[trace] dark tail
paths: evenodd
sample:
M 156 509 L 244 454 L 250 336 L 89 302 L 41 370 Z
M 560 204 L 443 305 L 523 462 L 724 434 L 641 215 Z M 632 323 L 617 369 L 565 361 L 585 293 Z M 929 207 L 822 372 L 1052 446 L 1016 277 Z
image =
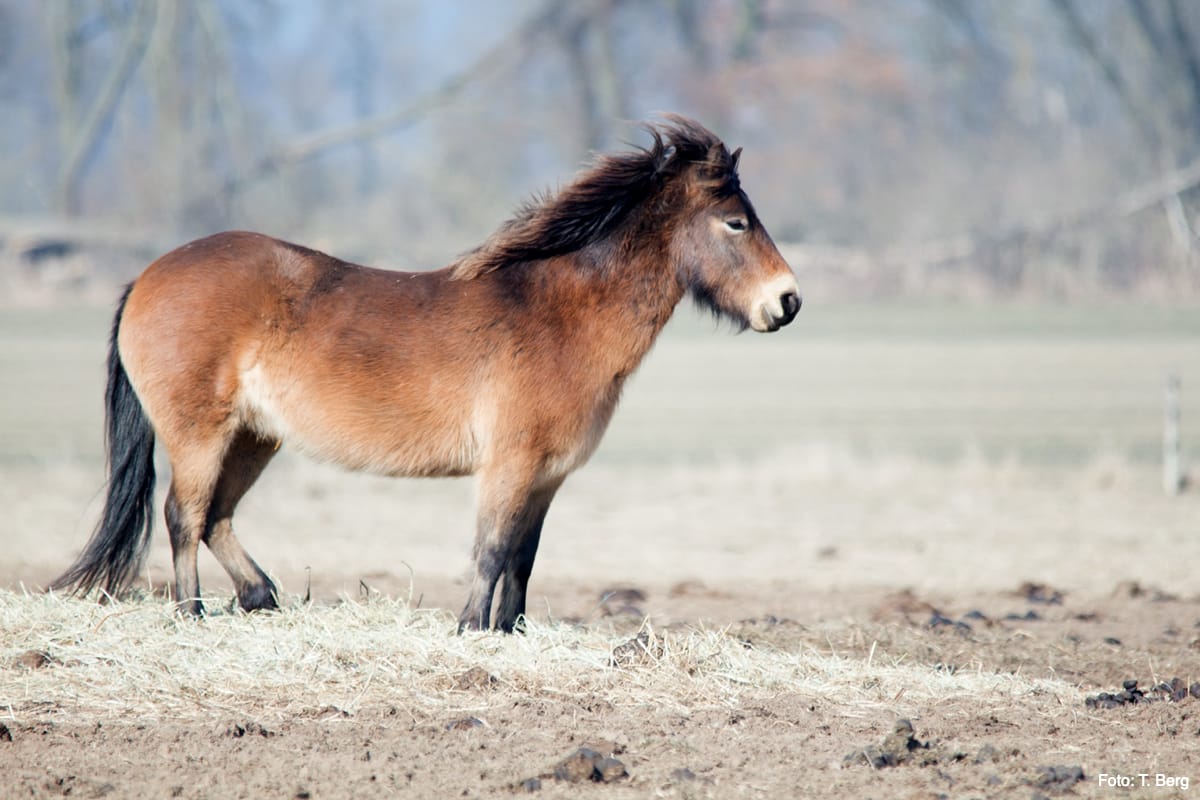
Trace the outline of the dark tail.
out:
M 50 586 L 54 589 L 82 595 L 98 587 L 116 596 L 140 570 L 150 539 L 153 523 L 152 502 L 155 484 L 154 455 L 154 432 L 128 379 L 118 351 L 117 340 L 121 318 L 133 284 L 129 284 L 119 301 L 111 331 L 108 361 L 108 381 L 105 395 L 108 486 L 103 515 L 89 542 L 71 567 Z

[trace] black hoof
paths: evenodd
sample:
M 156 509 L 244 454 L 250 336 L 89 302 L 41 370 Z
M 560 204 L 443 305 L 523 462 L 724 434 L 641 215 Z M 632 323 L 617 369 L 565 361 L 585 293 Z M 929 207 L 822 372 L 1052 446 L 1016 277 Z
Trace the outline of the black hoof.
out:
M 205 610 L 202 602 L 198 599 L 182 601 L 176 604 L 176 612 L 179 616 L 191 618 L 200 618 L 204 616 Z
M 497 630 L 507 634 L 519 633 L 523 635 L 526 631 L 525 618 L 523 614 L 512 620 L 500 620 L 497 625 Z
M 277 589 L 271 582 L 247 586 L 239 591 L 238 598 L 240 606 L 247 612 L 261 610 L 277 610 L 279 606 L 277 600 Z

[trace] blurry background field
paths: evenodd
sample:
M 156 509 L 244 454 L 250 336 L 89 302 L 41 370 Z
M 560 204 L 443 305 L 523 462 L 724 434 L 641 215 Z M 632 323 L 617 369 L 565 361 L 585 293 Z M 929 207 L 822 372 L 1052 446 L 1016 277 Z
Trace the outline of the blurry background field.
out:
M 1129 578 L 1186 592 L 1194 589 L 1187 555 L 1197 553 L 1195 494 L 1164 497 L 1160 473 L 1165 375 L 1200 363 L 1200 315 L 1191 307 L 987 305 L 841 304 L 810 297 L 797 326 L 776 335 L 734 334 L 683 308 L 626 392 L 611 429 L 591 464 L 571 478 L 552 511 L 532 588 L 582 614 L 591 601 L 560 592 L 582 580 L 591 598 L 612 583 L 652 584 L 661 589 L 691 580 L 787 595 L 837 586 L 1005 587 L 1034 578 L 1100 591 Z M 312 579 L 323 597 L 357 589 L 358 579 L 404 594 L 414 571 L 416 592 L 445 605 L 457 603 L 473 530 L 471 482 L 377 479 L 314 464 L 285 450 L 243 505 L 238 527 L 250 550 L 296 594 Z M 50 579 L 85 541 L 98 508 L 103 477 L 100 404 L 108 310 L 17 310 L 0 320 L 4 427 L 0 445 L 6 513 L 5 578 L 37 584 Z M 1184 383 L 1185 450 L 1200 454 L 1200 394 Z M 149 567 L 156 582 L 170 575 L 166 536 L 159 535 Z M 227 591 L 227 580 L 204 555 L 208 590 Z M 1112 557 L 1137 550 L 1147 558 Z
M 1072 305 L 852 304 L 811 296 L 796 327 L 776 335 L 737 334 L 683 307 L 631 384 L 594 462 L 617 464 L 763 457 L 773 451 L 816 446 L 842 448 L 860 455 L 899 455 L 947 462 L 971 453 L 992 462 L 1013 459 L 1027 466 L 1077 467 L 1103 455 L 1149 470 L 1161 460 L 1165 385 L 1168 374 L 1186 375 L 1200 365 L 1200 306 Z M 98 465 L 101 459 L 103 370 L 111 313 L 105 307 L 60 310 L 14 309 L 0 318 L 0 359 L 4 428 L 0 432 L 0 464 L 40 465 L 60 459 Z M 1184 421 L 1200 415 L 1200 388 L 1184 384 Z M 1200 424 L 1185 425 L 1185 449 L 1200 450 Z

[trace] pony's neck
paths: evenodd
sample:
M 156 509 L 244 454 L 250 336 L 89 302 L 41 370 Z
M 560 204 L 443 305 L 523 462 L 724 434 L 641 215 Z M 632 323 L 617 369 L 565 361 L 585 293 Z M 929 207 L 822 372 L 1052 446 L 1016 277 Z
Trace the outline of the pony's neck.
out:
M 636 369 L 668 321 L 685 293 L 665 246 L 660 253 L 656 247 L 633 252 L 626 251 L 611 260 L 605 272 L 593 272 L 589 278 L 599 312 L 593 316 L 595 349 L 591 356 L 617 379 L 622 380 Z M 589 255 L 585 249 L 580 255 L 585 258 Z

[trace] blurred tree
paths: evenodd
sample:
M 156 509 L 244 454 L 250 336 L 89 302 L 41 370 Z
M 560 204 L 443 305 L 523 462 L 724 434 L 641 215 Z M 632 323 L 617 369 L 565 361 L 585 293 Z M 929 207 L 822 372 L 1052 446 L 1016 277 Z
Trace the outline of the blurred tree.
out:
M 102 138 L 111 125 L 112 117 L 133 75 L 139 67 L 155 24 L 157 5 L 153 0 L 138 0 L 125 7 L 90 9 L 78 2 L 65 1 L 46 5 L 52 17 L 54 34 L 49 51 L 55 60 L 57 81 L 55 94 L 59 108 L 59 137 L 63 154 L 58 176 L 57 206 L 61 212 L 74 215 L 80 211 L 79 191 L 83 175 L 96 155 Z M 122 39 L 112 53 L 98 53 L 90 44 L 110 31 Z M 103 76 L 99 85 L 93 89 L 84 82 L 98 63 Z
M 1194 3 L 1184 4 L 1176 0 L 1135 0 L 1107 9 L 1108 18 L 1092 22 L 1087 16 L 1089 9 L 1074 0 L 1052 0 L 1072 43 L 1094 64 L 1120 102 L 1132 127 L 1137 130 L 1148 158 L 1161 173 L 1169 174 L 1200 157 L 1200 58 L 1192 28 L 1200 23 L 1200 8 Z M 1165 197 L 1162 202 L 1168 227 L 1177 245 L 1188 252 L 1194 248 L 1195 238 L 1193 184 L 1179 194 Z M 1109 34 L 1107 47 L 1094 32 L 1097 27 Z M 1132 59 L 1128 53 L 1141 51 L 1149 57 Z
M 618 68 L 614 30 L 618 8 L 624 0 L 589 0 L 585 2 L 560 0 L 548 6 L 552 39 L 566 60 L 574 95 L 577 99 L 582 148 L 586 151 L 601 150 L 611 139 L 611 126 L 627 117 L 628 111 L 622 76 Z
M 916 285 L 943 268 L 921 263 L 921 253 L 958 253 L 953 269 L 982 276 L 997 286 L 1070 285 L 1073 278 L 1124 285 L 1192 265 L 1195 193 L 1188 169 L 1200 156 L 1200 4 L 1178 0 L 1013 0 L 1003 3 L 939 0 L 518 0 L 503 4 L 406 0 L 316 0 L 297 6 L 265 0 L 55 0 L 43 3 L 0 0 L 0 99 L 7 109 L 0 144 L 12 156 L 0 165 L 0 214 L 54 213 L 188 236 L 235 224 L 413 264 L 444 259 L 487 234 L 523 194 L 563 178 L 588 155 L 639 135 L 626 123 L 666 109 L 691 114 L 746 150 L 742 174 L 778 239 L 905 254 L 906 263 L 879 285 Z

